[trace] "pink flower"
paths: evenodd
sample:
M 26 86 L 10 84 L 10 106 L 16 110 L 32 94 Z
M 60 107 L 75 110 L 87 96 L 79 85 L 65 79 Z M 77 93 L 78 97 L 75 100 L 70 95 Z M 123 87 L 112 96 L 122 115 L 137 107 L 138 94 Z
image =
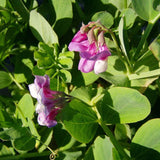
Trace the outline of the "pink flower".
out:
M 57 123 L 57 121 L 55 119 L 56 115 L 60 112 L 61 108 L 63 107 L 66 102 L 68 98 L 65 93 L 57 91 L 52 91 L 50 88 L 50 80 L 48 76 L 46 75 L 44 76 L 35 76 L 35 78 L 34 83 L 29 85 L 29 90 L 32 97 L 36 98 L 38 103 L 37 102 L 36 109 L 36 113 L 38 113 L 38 117 L 37 119 L 39 124 L 43 126 L 52 127 L 56 125 Z
M 78 69 L 85 73 L 86 73 L 90 72 L 94 70 L 95 73 L 98 74 L 102 72 L 106 71 L 107 67 L 107 62 L 108 56 L 112 55 L 111 54 L 105 43 L 104 36 L 104 30 L 100 25 L 98 22 L 91 22 L 87 25 L 83 25 L 80 30 L 76 34 L 73 38 L 69 45 L 69 50 L 71 51 L 75 51 L 80 52 L 80 56 L 81 58 L 79 64 Z

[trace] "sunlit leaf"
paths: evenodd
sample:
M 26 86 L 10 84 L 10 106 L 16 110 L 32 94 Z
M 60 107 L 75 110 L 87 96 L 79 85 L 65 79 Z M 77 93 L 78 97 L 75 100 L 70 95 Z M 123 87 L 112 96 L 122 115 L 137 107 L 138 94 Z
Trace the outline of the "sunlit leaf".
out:
M 150 44 L 149 48 L 152 52 L 154 56 L 155 56 L 158 61 L 160 61 L 160 33 L 157 38 Z
M 95 141 L 94 140 L 93 149 L 94 160 L 103 160 L 105 159 L 110 160 L 114 160 L 113 153 L 114 155 L 115 150 L 113 145 L 110 141 L 110 139 L 106 136 L 102 137 L 97 137 Z M 119 155 L 116 160 L 120 160 L 120 159 Z M 116 150 L 117 154 L 119 153 Z
M 150 112 L 151 107 L 149 102 L 147 98 L 136 90 L 134 89 L 127 88 L 123 87 L 113 87 L 106 92 L 102 100 L 99 105 L 99 110 L 103 120 L 107 123 L 115 124 L 120 123 L 120 124 L 127 123 L 131 123 L 136 122 L 142 120 L 148 116 Z
M 99 22 L 107 28 L 110 28 L 113 24 L 113 20 L 114 22 L 112 15 L 109 13 L 105 11 L 101 11 L 96 13 L 92 16 L 92 21 L 101 21 Z
M 7 87 L 12 83 L 12 80 L 10 76 L 7 72 L 3 71 L 0 71 L 0 89 Z
M 51 4 L 53 5 L 54 10 L 56 14 L 56 20 L 54 26 L 55 31 L 56 31 L 60 38 L 64 33 L 66 33 L 71 24 L 73 15 L 72 8 L 72 4 L 70 0 L 57 0 L 59 1 L 55 0 L 51 0 Z
M 153 119 L 148 121 L 140 127 L 133 138 L 131 145 L 131 156 L 136 160 L 140 160 L 138 159 L 145 160 L 151 160 L 149 159 L 159 160 L 160 158 L 160 138 L 159 140 L 160 134 L 160 119 Z
M 160 12 L 159 12 L 156 10 L 155 9 L 157 5 L 158 6 L 160 3 L 160 1 L 150 0 L 132 0 L 133 7 L 137 14 L 143 19 L 147 21 L 149 21 L 153 23 L 158 19 L 159 16 L 160 18 Z M 154 4 L 156 3 L 154 2 L 157 2 L 155 7 Z M 152 7 L 154 6 L 154 8 Z
M 30 12 L 30 18 L 29 23 L 32 31 L 34 35 L 38 40 L 46 43 L 47 44 L 59 43 L 58 42 L 58 38 L 56 34 L 50 25 L 44 17 L 39 14 L 39 13 L 34 10 Z
M 93 138 L 96 132 L 98 125 L 97 121 L 97 117 L 93 110 L 86 104 L 78 100 L 75 99 L 71 101 L 64 109 L 61 116 L 62 116 L 62 120 L 67 131 L 76 139 L 81 142 L 86 143 L 90 142 Z

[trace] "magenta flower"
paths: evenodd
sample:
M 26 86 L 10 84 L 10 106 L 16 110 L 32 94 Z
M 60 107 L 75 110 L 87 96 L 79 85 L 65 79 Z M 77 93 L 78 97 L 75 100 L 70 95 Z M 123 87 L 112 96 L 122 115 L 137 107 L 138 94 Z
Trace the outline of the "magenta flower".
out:
M 104 39 L 104 35 L 105 29 L 102 28 L 99 22 L 91 22 L 87 25 L 83 25 L 80 30 L 76 34 L 73 38 L 69 45 L 69 50 L 71 51 L 75 51 L 80 52 L 80 54 L 81 60 L 80 58 L 78 69 L 85 73 L 86 73 L 90 72 L 94 70 L 95 73 L 98 74 L 106 71 L 107 67 L 107 62 L 108 56 L 112 55 L 111 54 L 106 44 Z
M 67 101 L 68 98 L 65 93 L 57 91 L 52 91 L 50 88 L 50 80 L 48 76 L 46 75 L 44 76 L 35 76 L 35 78 L 34 83 L 29 85 L 29 90 L 32 97 L 37 98 L 36 113 L 38 113 L 38 122 L 40 125 L 50 127 L 48 128 L 55 126 L 57 123 L 56 119 L 55 121 L 56 116 L 60 111 L 64 105 Z

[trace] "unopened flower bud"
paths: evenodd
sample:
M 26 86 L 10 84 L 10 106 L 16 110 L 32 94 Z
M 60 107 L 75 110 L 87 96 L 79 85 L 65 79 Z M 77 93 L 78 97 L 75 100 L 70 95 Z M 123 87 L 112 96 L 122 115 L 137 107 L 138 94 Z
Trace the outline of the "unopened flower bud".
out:
M 105 42 L 104 35 L 104 31 L 101 31 L 98 36 L 98 45 L 101 44 L 99 45 L 103 46 Z
M 91 44 L 96 41 L 95 35 L 94 34 L 94 30 L 92 29 L 90 29 L 87 35 L 89 43 Z

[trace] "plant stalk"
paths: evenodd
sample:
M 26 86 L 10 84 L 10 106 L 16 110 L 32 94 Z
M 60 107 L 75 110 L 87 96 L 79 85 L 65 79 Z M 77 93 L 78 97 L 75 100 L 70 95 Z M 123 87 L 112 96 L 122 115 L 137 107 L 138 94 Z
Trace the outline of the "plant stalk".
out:
M 96 106 L 92 107 L 93 109 L 96 113 L 98 118 L 98 122 L 100 126 L 101 126 L 105 133 L 110 139 L 110 140 L 118 152 L 123 158 L 123 160 L 131 160 L 131 159 L 128 155 L 124 150 L 117 140 L 116 139 L 108 127 L 103 121 L 99 112 Z
M 108 127 L 103 121 L 104 120 L 100 120 L 99 123 L 99 124 L 103 129 L 106 134 L 110 139 L 112 143 L 121 156 L 125 159 L 123 160 L 130 160 L 131 159 L 128 155 L 124 150 L 117 140 L 116 140 L 114 136 Z
M 141 56 L 143 55 L 140 55 L 140 51 L 142 50 L 143 46 L 151 31 L 154 25 L 154 23 L 151 23 L 149 22 L 145 31 L 144 30 L 144 34 L 143 34 L 139 43 L 137 49 L 135 53 L 135 60 L 136 60 Z

